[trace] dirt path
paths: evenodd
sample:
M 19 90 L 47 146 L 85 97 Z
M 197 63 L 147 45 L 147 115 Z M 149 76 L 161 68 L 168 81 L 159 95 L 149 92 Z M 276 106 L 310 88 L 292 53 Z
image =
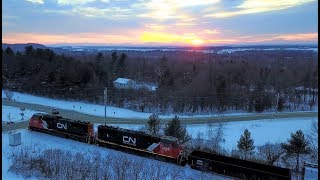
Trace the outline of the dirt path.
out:
M 318 117 L 318 112 L 279 112 L 281 113 L 267 114 L 261 113 L 246 115 L 227 115 L 215 117 L 208 117 L 186 118 L 180 118 L 183 124 L 202 124 L 211 123 L 219 121 L 225 122 L 238 121 L 243 121 L 264 119 L 285 118 L 310 117 Z M 82 113 L 71 110 L 60 109 L 60 115 L 67 118 L 79 120 L 84 121 L 91 121 L 89 122 L 104 124 L 104 117 L 96 116 Z M 41 105 L 28 103 L 16 102 L 3 101 L 1 105 L 11 106 L 19 108 L 24 108 L 28 109 L 42 112 L 51 113 L 52 107 L 48 106 Z M 107 117 L 107 124 L 145 124 L 148 119 L 137 119 L 121 118 Z M 28 122 L 18 122 L 13 125 L 13 129 L 23 128 L 28 126 Z M 169 119 L 161 119 L 161 124 L 166 124 Z M 2 131 L 10 129 L 6 125 L 2 125 Z

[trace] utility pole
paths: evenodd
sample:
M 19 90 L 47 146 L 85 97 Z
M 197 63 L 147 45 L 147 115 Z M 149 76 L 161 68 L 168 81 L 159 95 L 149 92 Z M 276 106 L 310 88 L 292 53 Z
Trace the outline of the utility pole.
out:
M 104 118 L 105 121 L 105 125 L 106 123 L 106 111 L 107 97 L 107 86 L 104 91 L 104 98 L 105 112 L 105 120 Z

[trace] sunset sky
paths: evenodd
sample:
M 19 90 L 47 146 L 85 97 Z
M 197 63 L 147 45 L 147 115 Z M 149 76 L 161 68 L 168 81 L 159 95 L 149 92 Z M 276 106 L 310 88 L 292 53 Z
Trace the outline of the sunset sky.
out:
M 39 43 L 47 45 L 164 45 L 191 45 L 195 46 L 204 45 L 254 44 L 301 44 L 310 43 L 317 44 L 318 32 L 318 0 L 312 0 L 185 0 L 56 0 L 2 0 L 2 43 Z

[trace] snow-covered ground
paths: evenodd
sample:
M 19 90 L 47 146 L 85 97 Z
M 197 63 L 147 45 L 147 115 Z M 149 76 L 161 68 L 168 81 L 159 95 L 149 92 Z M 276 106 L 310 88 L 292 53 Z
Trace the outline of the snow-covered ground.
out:
M 247 129 L 251 132 L 251 135 L 255 142 L 256 146 L 265 144 L 267 142 L 273 143 L 286 141 L 290 137 L 291 133 L 293 133 L 300 129 L 306 133 L 310 130 L 311 126 L 313 120 L 318 121 L 318 118 L 310 117 L 305 118 L 292 118 L 270 119 L 232 122 L 228 122 L 224 123 L 223 130 L 225 141 L 223 147 L 227 150 L 231 150 L 236 148 L 236 144 L 244 130 Z M 209 125 L 205 124 L 191 124 L 186 126 L 188 133 L 194 138 L 196 138 L 198 133 L 203 133 L 203 138 L 208 140 Z M 21 116 L 18 114 L 22 111 L 19 108 L 7 106 L 2 106 L 2 119 L 4 122 L 9 113 L 12 118 L 12 121 L 21 121 Z M 122 128 L 135 130 L 139 130 L 145 126 L 143 125 L 122 124 L 114 125 L 111 126 L 117 126 Z M 27 118 L 24 119 L 28 120 L 32 115 L 38 111 L 27 110 L 26 108 L 25 113 Z M 95 130 L 98 125 L 99 124 L 95 124 Z
M 43 105 L 52 107 L 56 107 L 61 109 L 72 110 L 82 113 L 98 116 L 104 117 L 105 111 L 104 106 L 102 105 L 90 104 L 82 102 L 71 101 L 59 100 L 43 97 L 36 96 L 22 93 L 14 92 L 13 99 L 18 102 L 29 103 Z M 144 119 L 148 118 L 152 113 L 148 113 L 133 111 L 128 109 L 120 108 L 109 106 L 107 106 L 107 116 L 110 117 L 125 118 Z M 180 118 L 190 118 L 203 117 L 207 117 L 222 116 L 217 114 L 210 114 L 206 115 L 202 115 L 186 116 L 188 115 L 181 116 L 179 115 Z M 254 113 L 229 113 L 227 114 L 223 114 L 223 116 L 234 116 L 241 115 L 256 114 Z M 167 118 L 173 118 L 174 114 L 169 115 L 160 115 L 159 117 L 164 119 Z M 2 98 L 6 97 L 3 89 L 2 91 Z
M 8 106 L 6 106 L 2 105 L 2 122 L 10 122 L 8 121 L 17 122 L 28 121 L 33 114 L 38 113 L 38 111 L 34 111 L 29 109 L 25 109 L 23 112 L 24 113 L 24 117 L 22 121 L 22 117 L 20 113 L 22 112 L 19 108 Z
M 106 108 L 102 105 L 90 104 L 82 102 L 71 101 L 59 100 L 43 97 L 36 96 L 22 93 L 14 92 L 13 99 L 14 101 L 19 102 L 36 104 L 48 106 L 52 107 L 56 107 L 62 109 L 72 110 L 83 113 L 88 114 L 105 117 L 104 116 L 105 113 L 104 108 Z M 126 118 L 145 119 L 149 117 L 152 113 L 147 113 L 134 111 L 122 108 L 113 107 L 111 106 L 107 106 L 107 116 L 110 117 Z M 207 117 L 218 116 L 215 114 L 213 115 L 207 115 L 185 116 L 178 116 L 181 117 Z M 174 114 L 170 115 L 162 115 L 158 116 L 161 118 L 170 118 L 174 117 Z M 250 113 L 231 113 L 227 115 L 238 115 L 242 114 L 243 115 L 248 114 Z M 2 98 L 6 97 L 3 89 L 2 92 Z
M 259 146 L 269 142 L 271 143 L 284 142 L 290 137 L 291 133 L 294 133 L 298 130 L 302 130 L 305 134 L 309 131 L 311 127 L 312 121 L 318 121 L 318 118 L 306 118 L 291 118 L 271 119 L 248 121 L 228 122 L 224 123 L 223 128 L 223 132 L 225 141 L 222 146 L 228 151 L 230 151 L 237 148 L 237 142 L 243 133 L 246 128 L 251 132 L 251 136 L 254 140 L 254 145 Z M 205 124 L 191 124 L 186 126 L 187 132 L 195 139 L 198 133 L 203 133 L 203 138 L 208 140 L 209 125 Z M 144 128 L 144 125 L 119 124 L 117 125 L 111 125 L 116 126 L 126 129 L 138 130 Z M 97 129 L 98 124 L 96 124 L 94 129 Z M 211 127 L 214 131 L 215 126 Z
M 310 128 L 313 120 L 318 121 L 318 118 L 307 117 L 309 118 L 292 118 L 270 119 L 250 121 L 228 122 L 224 123 L 224 132 L 225 138 L 224 149 L 230 150 L 236 148 L 236 144 L 244 130 L 247 128 L 251 133 L 256 145 L 261 145 L 267 142 L 283 142 L 287 140 L 290 136 L 290 134 L 295 132 L 300 129 L 306 133 Z M 21 111 L 19 108 L 8 106 L 2 106 L 2 121 L 8 122 L 8 114 L 10 113 L 11 121 L 17 122 L 21 122 Z M 196 138 L 198 133 L 203 133 L 204 139 L 208 139 L 208 134 L 209 126 L 206 124 L 193 124 L 186 126 L 188 133 L 194 138 Z M 118 124 L 120 125 L 112 125 L 127 129 L 138 130 L 144 127 L 143 125 Z M 39 111 L 34 111 L 26 109 L 24 112 L 25 114 L 25 120 L 29 120 L 32 115 Z
M 129 160 L 133 163 L 130 167 L 131 168 L 135 167 L 135 164 L 139 164 L 140 161 L 143 166 L 143 168 L 148 170 L 150 167 L 150 171 L 152 166 L 157 167 L 164 167 L 171 172 L 175 172 L 178 178 L 166 178 L 169 179 L 196 179 L 200 178 L 207 179 L 225 179 L 227 178 L 194 170 L 188 167 L 183 167 L 154 160 L 149 159 L 113 150 L 108 149 L 66 139 L 26 130 L 18 130 L 21 132 L 22 144 L 15 147 L 9 146 L 9 138 L 7 133 L 2 133 L 2 179 L 27 179 L 21 175 L 12 173 L 9 169 L 12 164 L 13 156 L 21 152 L 22 150 L 27 151 L 35 157 L 41 154 L 44 150 L 51 149 L 57 149 L 71 152 L 72 155 L 79 153 L 93 158 L 97 153 L 101 153 L 101 157 L 106 157 L 110 156 L 112 158 L 118 157 L 122 157 Z M 40 177 L 31 177 L 30 179 L 36 179 Z M 153 174 L 155 172 L 149 172 L 148 175 Z M 134 168 L 133 171 L 139 171 Z M 112 171 L 111 173 L 117 173 Z M 99 177 L 100 180 L 103 177 Z M 171 176 L 169 172 L 169 176 Z

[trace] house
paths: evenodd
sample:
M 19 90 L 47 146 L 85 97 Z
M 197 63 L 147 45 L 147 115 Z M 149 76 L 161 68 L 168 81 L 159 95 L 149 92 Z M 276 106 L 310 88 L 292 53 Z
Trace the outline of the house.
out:
M 113 83 L 115 88 L 120 89 L 136 89 L 134 90 L 142 89 L 146 89 L 150 91 L 155 91 L 157 89 L 157 85 L 152 83 L 142 82 L 138 82 L 130 79 L 124 78 L 117 78 Z

